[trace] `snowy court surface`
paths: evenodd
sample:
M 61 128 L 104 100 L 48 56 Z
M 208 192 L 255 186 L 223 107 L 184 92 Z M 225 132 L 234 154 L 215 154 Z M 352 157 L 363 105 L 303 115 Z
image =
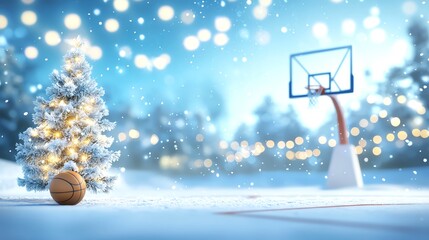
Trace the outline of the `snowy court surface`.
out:
M 87 194 L 83 202 L 76 206 L 58 206 L 50 197 L 48 192 L 28 192 L 16 186 L 16 177 L 20 170 L 15 164 L 0 161 L 0 239 L 429 239 L 429 189 L 423 185 L 371 184 L 362 189 L 324 190 L 321 184 L 312 186 L 244 188 L 187 186 L 181 186 L 176 181 L 152 175 L 148 177 L 122 176 L 119 180 L 117 189 L 109 194 Z M 137 185 L 137 178 L 147 184 Z M 175 190 L 171 190 L 171 184 L 175 185 Z M 428 180 L 428 171 L 424 176 Z M 150 179 L 155 182 L 148 184 Z M 388 174 L 383 175 L 389 179 Z

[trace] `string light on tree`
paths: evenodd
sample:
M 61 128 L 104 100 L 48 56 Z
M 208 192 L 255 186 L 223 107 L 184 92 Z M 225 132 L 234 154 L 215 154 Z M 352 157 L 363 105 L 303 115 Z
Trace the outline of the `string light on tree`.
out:
M 91 78 L 91 67 L 86 61 L 82 42 L 79 37 L 72 43 L 72 47 L 65 56 L 62 73 L 54 69 L 52 76 L 52 85 L 46 89 L 49 99 L 38 97 L 35 103 L 36 105 L 33 120 L 35 127 L 29 128 L 20 135 L 21 142 L 16 147 L 17 152 L 16 157 L 17 161 L 23 168 L 24 177 L 18 179 L 19 186 L 24 186 L 29 190 L 47 190 L 50 182 L 54 176 L 63 171 L 68 170 L 78 172 L 85 180 L 89 190 L 108 192 L 112 187 L 116 177 L 108 176 L 108 170 L 113 162 L 118 160 L 120 153 L 108 150 L 114 139 L 106 136 L 102 132 L 112 130 L 115 124 L 103 118 L 109 114 L 102 97 L 105 91 L 96 85 L 95 80 Z

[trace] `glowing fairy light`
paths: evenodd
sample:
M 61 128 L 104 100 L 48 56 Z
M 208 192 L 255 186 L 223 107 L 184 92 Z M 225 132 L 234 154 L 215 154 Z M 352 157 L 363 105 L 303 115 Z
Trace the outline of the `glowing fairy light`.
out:
M 158 11 L 158 17 L 163 21 L 170 21 L 174 16 L 174 10 L 171 6 L 165 5 L 163 6 L 161 6 Z
M 24 11 L 21 15 L 21 22 L 25 25 L 30 26 L 34 25 L 37 21 L 37 16 L 35 12 L 28 10 L 29 11 Z
M 289 160 L 293 160 L 295 157 L 295 153 L 294 152 L 289 150 L 289 151 L 286 152 L 286 158 Z
M 229 18 L 227 17 L 217 17 L 215 20 L 215 28 L 220 32 L 227 32 L 231 27 L 231 22 Z
M 335 139 L 330 139 L 328 142 L 328 146 L 331 147 L 335 147 L 336 145 L 337 144 Z
M 318 142 L 321 144 L 326 144 L 327 140 L 328 139 L 324 136 L 320 136 L 318 139 Z
M 284 141 L 280 141 L 277 143 L 277 147 L 280 149 L 284 149 L 286 145 Z
M 204 140 L 204 135 L 202 134 L 197 134 L 195 138 L 197 142 L 203 142 Z
M 378 135 L 377 135 L 373 137 L 373 142 L 376 144 L 380 144 L 382 141 L 382 137 Z
M 320 156 L 321 152 L 319 148 L 318 150 L 317 148 L 313 150 L 313 156 L 317 157 Z
M 362 119 L 359 121 L 359 125 L 361 128 L 365 128 L 368 127 L 369 123 L 368 120 L 364 119 Z
M 395 135 L 391 133 L 388 133 L 386 136 L 386 140 L 390 142 L 394 141 L 395 139 Z
M 260 3 L 258 4 L 264 7 L 268 7 L 272 4 L 272 0 L 259 0 L 258 2 Z
M 351 132 L 351 135 L 354 136 L 358 136 L 360 132 L 359 128 L 355 127 L 353 127 L 350 132 Z
M 122 132 L 118 134 L 118 138 L 120 142 L 122 142 L 126 140 L 127 136 L 125 133 Z
M 130 129 L 128 134 L 130 138 L 135 139 L 139 138 L 140 134 L 138 130 L 134 129 Z
M 152 62 L 153 65 L 156 69 L 161 70 L 165 69 L 170 63 L 171 62 L 171 58 L 170 55 L 166 54 L 161 54 L 160 56 L 155 58 Z
M 360 147 L 365 148 L 367 144 L 367 141 L 363 139 L 360 139 L 359 142 L 359 146 L 362 146 Z
M 8 20 L 4 15 L 0 15 L 0 29 L 2 29 L 6 28 L 8 24 Z
M 399 131 L 397 135 L 398 139 L 401 140 L 405 140 L 408 136 L 406 132 L 404 131 Z
M 236 141 L 232 141 L 230 145 L 230 148 L 233 150 L 237 151 L 240 146 L 238 142 Z
M 48 163 L 55 163 L 59 161 L 59 157 L 53 154 L 49 154 L 48 158 L 47 159 Z
M 214 37 L 214 38 L 213 42 L 214 40 L 215 45 L 219 46 L 223 46 L 227 44 L 229 41 L 229 36 L 224 33 L 217 33 Z
M 325 23 L 319 22 L 318 22 L 313 25 L 312 30 L 314 37 L 318 39 L 323 39 L 327 37 L 328 33 L 328 27 Z
M 219 148 L 222 149 L 227 149 L 228 148 L 228 144 L 227 141 L 223 140 L 222 139 L 219 143 Z
M 240 142 L 240 146 L 243 148 L 247 148 L 249 144 L 246 140 L 244 140 Z
M 33 46 L 29 46 L 25 48 L 24 52 L 25 56 L 29 59 L 33 59 L 37 58 L 39 51 L 38 53 L 38 49 Z
M 123 12 L 127 10 L 129 7 L 129 1 L 127 0 L 114 0 L 113 2 L 113 6 L 115 10 L 119 12 Z
M 53 137 L 55 138 L 59 138 L 63 135 L 62 134 L 60 131 L 56 131 L 53 133 Z
M 363 24 L 366 29 L 373 29 L 377 27 L 380 23 L 380 18 L 377 16 L 369 16 L 364 19 Z
M 394 127 L 398 127 L 401 123 L 401 122 L 400 118 L 396 117 L 392 117 L 390 120 L 392 126 Z
M 300 137 L 296 137 L 295 140 L 295 144 L 298 145 L 302 145 L 304 143 L 304 139 L 303 138 L 299 136 Z
M 81 17 L 80 19 L 79 15 L 72 13 L 73 14 L 68 14 L 64 19 L 64 24 L 66 27 L 67 28 L 71 30 L 74 30 L 79 28 L 81 24 Z
M 159 141 L 159 137 L 155 134 L 152 134 L 150 138 L 150 142 L 152 145 L 156 145 Z
M 46 32 L 44 36 L 45 41 L 48 45 L 52 46 L 56 46 L 57 45 L 61 42 L 61 38 L 58 32 L 52 30 L 47 32 Z
M 30 132 L 30 136 L 34 137 L 38 137 L 38 135 L 39 135 L 37 130 L 35 129 L 31 129 Z
M 197 34 L 198 39 L 202 42 L 206 42 L 210 40 L 211 38 L 211 32 L 207 29 L 200 29 Z
M 259 5 L 258 5 L 253 8 L 253 14 L 254 18 L 258 20 L 262 20 L 266 18 L 268 14 L 268 9 L 266 7 Z
M 383 104 L 387 106 L 391 105 L 391 101 L 392 102 L 390 97 L 385 97 L 383 100 Z
M 378 156 L 382 153 L 382 151 L 380 147 L 374 147 L 372 150 L 373 155 Z
M 204 165 L 206 168 L 210 168 L 212 165 L 212 160 L 211 159 L 208 159 L 204 160 Z
M 275 145 L 274 141 L 273 140 L 269 140 L 266 142 L 266 146 L 269 148 L 273 148 Z
M 93 60 L 98 60 L 102 57 L 103 53 L 101 48 L 97 46 L 91 46 L 87 52 L 87 55 Z
M 344 35 L 350 36 L 354 34 L 356 29 L 356 24 L 354 20 L 350 19 L 347 19 L 342 22 L 342 31 Z
M 388 114 L 386 110 L 381 110 L 379 113 L 379 117 L 382 118 L 386 118 Z
M 377 123 L 378 121 L 378 116 L 374 114 L 372 116 L 371 114 L 370 121 L 372 123 Z
M 183 23 L 186 24 L 192 24 L 195 18 L 195 15 L 192 10 L 186 10 L 182 12 L 180 17 Z
M 397 102 L 401 104 L 404 104 L 406 102 L 407 98 L 403 95 L 399 95 L 397 98 Z
M 190 51 L 194 51 L 199 48 L 200 43 L 199 39 L 195 36 L 189 36 L 184 39 L 183 44 L 186 50 Z
M 106 30 L 109 32 L 116 32 L 119 28 L 119 22 L 115 19 L 111 18 L 106 20 L 104 25 Z
M 137 68 L 145 69 L 144 68 L 151 70 L 149 69 L 152 69 L 152 64 L 148 57 L 145 55 L 141 54 L 137 54 L 134 59 L 134 63 Z
M 420 130 L 418 129 L 413 129 L 412 131 L 412 135 L 415 137 L 420 137 L 421 135 Z
M 360 146 L 356 146 L 355 149 L 356 153 L 359 154 L 359 155 L 363 153 L 363 148 Z
M 84 153 L 82 153 L 80 157 L 80 161 L 82 162 L 86 162 L 89 158 L 89 155 Z
M 429 137 L 429 131 L 426 129 L 424 129 L 420 131 L 420 136 L 425 139 Z
M 294 146 L 295 145 L 293 141 L 289 140 L 286 142 L 286 146 L 288 149 L 292 149 Z

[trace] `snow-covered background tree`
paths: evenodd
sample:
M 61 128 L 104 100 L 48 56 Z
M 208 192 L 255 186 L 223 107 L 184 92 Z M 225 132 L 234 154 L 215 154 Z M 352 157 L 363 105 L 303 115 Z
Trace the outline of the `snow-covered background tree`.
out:
M 102 98 L 104 91 L 91 76 L 91 67 L 85 59 L 83 42 L 78 38 L 72 41 L 73 48 L 65 55 L 65 62 L 61 72 L 54 70 L 52 76 L 52 85 L 46 89 L 48 100 L 38 97 L 35 103 L 35 112 L 33 116 L 34 128 L 29 128 L 20 135 L 22 142 L 17 144 L 17 151 L 16 160 L 23 168 L 24 177 L 18 179 L 18 184 L 25 187 L 29 190 L 46 190 L 51 180 L 55 175 L 64 170 L 72 170 L 77 172 L 84 178 L 89 189 L 96 192 L 108 192 L 112 187 L 116 177 L 107 175 L 112 163 L 119 159 L 120 152 L 115 152 L 108 149 L 113 142 L 113 138 L 105 136 L 102 132 L 112 130 L 115 124 L 103 118 L 109 113 Z
M 31 120 L 27 114 L 32 107 L 31 102 L 31 97 L 25 90 L 23 65 L 28 69 L 28 65 L 20 63 L 18 61 L 13 47 L 6 44 L 0 44 L 0 127 L 0 158 L 13 159 L 14 154 L 13 150 L 18 139 L 18 132 L 22 131 L 30 126 Z

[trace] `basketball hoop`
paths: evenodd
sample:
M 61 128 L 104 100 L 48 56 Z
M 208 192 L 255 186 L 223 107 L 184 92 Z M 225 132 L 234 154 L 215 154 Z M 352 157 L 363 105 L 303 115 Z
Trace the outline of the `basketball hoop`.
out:
M 318 85 L 310 85 L 307 87 L 308 91 L 309 105 L 311 107 L 315 107 L 318 103 L 319 98 L 322 94 L 324 92 L 324 88 L 322 86 Z

